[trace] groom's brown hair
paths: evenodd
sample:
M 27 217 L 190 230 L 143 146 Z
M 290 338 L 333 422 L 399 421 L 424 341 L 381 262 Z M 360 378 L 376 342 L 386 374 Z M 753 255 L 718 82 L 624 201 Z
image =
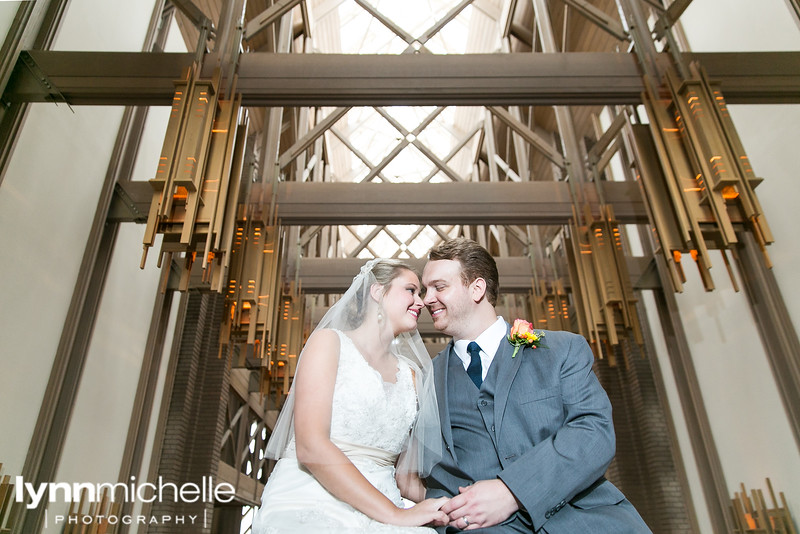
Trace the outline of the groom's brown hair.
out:
M 499 289 L 499 277 L 495 261 L 491 254 L 476 242 L 467 238 L 459 237 L 442 242 L 429 252 L 429 260 L 433 261 L 440 260 L 456 260 L 462 265 L 461 273 L 464 284 L 468 285 L 478 278 L 482 278 L 486 283 L 486 298 L 492 306 L 496 305 Z

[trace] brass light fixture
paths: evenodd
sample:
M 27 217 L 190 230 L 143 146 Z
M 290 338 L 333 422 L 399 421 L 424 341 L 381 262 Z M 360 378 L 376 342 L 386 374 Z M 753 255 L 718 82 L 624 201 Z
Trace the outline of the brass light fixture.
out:
M 620 224 L 615 218 L 611 205 L 602 205 L 600 218 L 594 218 L 587 206 L 583 224 L 576 223 L 576 216 L 569 228 L 565 249 L 573 285 L 573 291 L 580 330 L 589 341 L 598 358 L 604 357 L 603 344 L 619 345 L 621 337 L 632 336 L 635 342 L 641 345 L 643 341 L 635 305 L 638 299 L 634 295 L 622 247 Z M 606 351 L 609 356 L 609 364 L 614 365 L 613 351 Z
M 5 532 L 10 532 L 10 530 L 13 525 L 9 521 L 12 504 L 12 497 L 14 493 L 14 485 L 11 481 L 11 475 L 3 475 L 0 479 L 0 533 Z M 2 473 L 3 464 L 0 462 L 0 473 Z
M 766 481 L 773 507 L 768 507 L 762 490 L 752 490 L 749 496 L 744 484 L 741 484 L 741 492 L 736 492 L 734 497 L 731 501 L 730 511 L 737 532 L 744 534 L 749 533 L 797 534 L 792 517 L 783 492 L 779 492 L 780 504 L 777 500 L 769 477 Z
M 719 249 L 735 287 L 737 286 L 726 252 L 737 242 L 733 224 L 742 222 L 749 227 L 760 246 L 766 263 L 771 266 L 765 247 L 773 238 L 753 189 L 761 181 L 754 174 L 732 122 L 722 92 L 708 78 L 703 69 L 695 63 L 688 66 L 692 77 L 682 81 L 672 69 L 667 70 L 665 91 L 659 95 L 646 78 L 643 100 L 650 122 L 648 139 L 641 125 L 631 127 L 630 132 L 639 165 L 638 171 L 660 253 L 667 263 L 675 291 L 681 292 L 686 279 L 681 266 L 682 257 L 687 253 L 696 261 L 705 289 L 709 291 L 715 288 L 710 272 L 709 248 Z
M 157 233 L 164 235 L 157 265 L 162 264 L 165 255 L 171 260 L 173 254 L 181 252 L 184 256 L 179 287 L 182 291 L 189 288 L 193 263 L 199 259 L 202 265 L 202 282 L 209 284 L 213 290 L 222 291 L 225 284 L 237 215 L 243 156 L 248 121 L 246 113 L 241 109 L 241 97 L 225 100 L 219 98 L 220 75 L 218 69 L 211 79 L 199 79 L 197 64 L 186 71 L 183 78 L 177 81 L 173 104 L 156 175 L 150 182 L 153 188 L 153 195 L 143 241 L 144 249 L 141 266 L 145 264 L 148 249 L 154 245 Z
M 229 345 L 239 345 L 239 357 L 232 362 L 238 367 L 249 367 L 248 360 L 257 359 L 261 361 L 260 366 L 269 366 L 272 344 L 277 323 L 277 302 L 280 302 L 281 232 L 278 225 L 268 226 L 261 221 L 252 218 L 240 221 L 236 227 L 232 251 L 232 258 L 226 290 L 226 304 L 227 310 L 220 333 L 220 350 Z
M 569 303 L 568 296 L 563 286 L 563 281 L 559 278 L 548 285 L 544 280 L 539 280 L 538 283 L 534 282 L 532 292 L 529 299 L 531 312 L 535 327 L 551 330 L 571 330 L 569 319 Z

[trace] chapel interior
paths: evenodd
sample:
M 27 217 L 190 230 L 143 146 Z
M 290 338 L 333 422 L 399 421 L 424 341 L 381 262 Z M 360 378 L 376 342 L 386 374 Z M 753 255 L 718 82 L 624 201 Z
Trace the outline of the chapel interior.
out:
M 0 532 L 247 533 L 273 462 L 263 452 L 290 386 L 303 341 L 368 258 L 402 258 L 421 270 L 432 246 L 461 235 L 484 245 L 497 260 L 501 288 L 498 312 L 508 321 L 523 317 L 541 329 L 574 331 L 587 338 L 595 355 L 594 369 L 613 404 L 618 453 L 605 476 L 625 493 L 655 533 L 797 533 L 800 515 L 800 293 L 796 204 L 800 205 L 800 0 L 267 0 L 40 0 L 0 2 L 0 248 L 5 256 L 0 278 Z M 30 509 L 14 499 L 16 483 L 153 481 L 160 477 L 173 482 L 213 480 L 235 488 L 233 502 L 86 501 L 54 502 Z M 85 526 L 80 518 L 97 517 L 200 517 L 203 525 L 152 521 Z M 432 357 L 448 344 L 424 311 L 418 328 Z

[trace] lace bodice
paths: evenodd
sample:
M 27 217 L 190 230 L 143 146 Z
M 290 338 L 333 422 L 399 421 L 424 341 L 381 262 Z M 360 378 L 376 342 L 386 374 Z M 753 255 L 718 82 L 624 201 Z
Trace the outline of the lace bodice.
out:
M 413 424 L 416 414 L 417 402 L 411 369 L 406 362 L 399 360 L 396 383 L 384 382 L 380 373 L 369 365 L 350 338 L 343 332 L 336 330 L 340 340 L 340 353 L 332 404 L 331 427 L 331 438 L 344 442 L 381 449 L 395 453 L 400 453 Z M 287 447 L 287 455 L 293 455 L 295 443 L 293 436 Z
M 396 383 L 385 383 L 380 373 L 369 365 L 350 338 L 344 332 L 336 331 L 340 341 L 340 353 L 332 402 L 331 425 L 331 438 L 348 456 L 364 478 L 398 507 L 405 506 L 396 482 L 394 465 L 375 461 L 364 455 L 362 448 L 381 449 L 393 454 L 400 453 L 417 415 L 417 397 L 411 368 L 404 360 L 398 360 Z M 315 477 L 296 460 L 295 439 L 292 435 L 280 460 L 272 472 L 262 495 L 262 506 L 254 517 L 253 534 L 305 534 L 309 532 L 331 534 L 437 534 L 434 530 L 422 527 L 401 527 L 379 523 L 336 497 L 323 487 Z M 347 453 L 345 445 L 355 445 L 349 448 L 354 454 Z M 391 454 L 379 455 L 382 459 L 391 458 Z

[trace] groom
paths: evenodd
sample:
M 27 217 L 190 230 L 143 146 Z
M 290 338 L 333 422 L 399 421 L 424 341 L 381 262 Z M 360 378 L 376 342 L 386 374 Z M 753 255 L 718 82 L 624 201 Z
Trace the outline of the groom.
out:
M 547 332 L 539 348 L 523 347 L 514 355 L 514 347 L 507 339 L 509 325 L 494 312 L 498 293 L 498 274 L 494 258 L 476 242 L 460 238 L 447 241 L 431 251 L 421 279 L 426 291 L 424 301 L 433 318 L 435 328 L 454 338 L 433 362 L 444 444 L 443 458 L 427 479 L 427 497 L 453 497 L 442 509 L 450 517 L 450 524 L 439 528 L 439 532 L 455 532 L 465 529 L 496 533 L 528 532 L 547 533 L 645 533 L 650 531 L 630 502 L 603 476 L 616 451 L 609 399 L 592 371 L 593 355 L 584 338 L 567 332 Z

